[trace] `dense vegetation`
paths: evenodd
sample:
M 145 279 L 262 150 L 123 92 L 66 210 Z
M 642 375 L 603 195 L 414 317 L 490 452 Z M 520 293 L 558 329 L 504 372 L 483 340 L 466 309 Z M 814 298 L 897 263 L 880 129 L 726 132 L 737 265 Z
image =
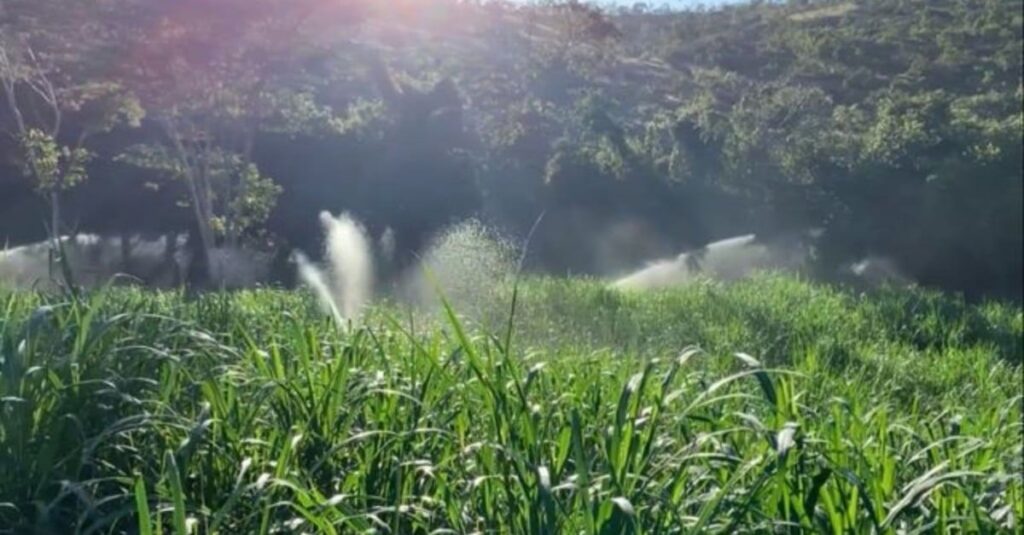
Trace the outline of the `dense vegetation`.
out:
M 353 0 L 88 1 L 6 0 L 0 3 L 0 127 L 11 135 L 0 140 L 0 240 L 12 245 L 45 238 L 47 228 L 106 233 L 190 231 L 201 249 L 238 242 L 263 249 L 316 251 L 316 211 L 351 209 L 376 235 L 391 226 L 404 259 L 411 259 L 439 228 L 473 215 L 522 238 L 543 212 L 531 259 L 541 269 L 605 274 L 633 267 L 643 260 L 752 230 L 767 234 L 814 227 L 826 229 L 822 261 L 829 265 L 870 254 L 890 257 L 919 282 L 971 294 L 1020 298 L 1022 265 L 1022 3 L 1018 0 L 891 0 L 759 2 L 688 13 L 638 8 L 604 12 L 577 2 L 518 3 L 405 0 L 384 3 Z
M 584 280 L 530 279 L 521 285 L 512 322 L 510 288 L 481 301 L 462 301 L 491 327 L 453 313 L 411 315 L 386 305 L 373 311 L 362 328 L 338 328 L 304 294 L 264 290 L 184 299 L 181 294 L 119 289 L 76 298 L 23 293 L 0 295 L 0 533 L 258 533 L 281 532 L 352 533 L 651 533 L 820 532 L 825 533 L 1014 532 L 1024 514 L 1021 383 L 1023 319 L 1019 307 L 975 304 L 925 291 L 890 291 L 867 296 L 771 275 L 730 286 L 704 282 L 657 295 L 622 294 Z
M 382 259 L 379 298 L 357 323 L 337 324 L 305 291 L 159 292 L 118 286 L 88 292 L 69 284 L 53 293 L 0 290 L 0 533 L 593 533 L 1014 533 L 1024 517 L 1024 315 L 1022 311 L 1023 140 L 1022 0 L 795 0 L 680 12 L 643 6 L 604 10 L 577 1 L 523 2 L 443 0 L 0 0 L 0 248 L 78 232 L 116 238 L 125 265 L 134 235 L 166 248 L 155 262 L 175 262 L 179 234 L 188 234 L 191 291 L 213 278 L 214 252 L 240 247 L 275 256 L 275 282 L 292 283 L 291 250 L 321 251 L 317 212 L 349 210 L 364 223 Z M 871 293 L 770 273 L 730 285 L 694 278 L 683 288 L 638 295 L 566 273 L 608 276 L 719 238 L 751 232 L 781 239 L 821 228 L 812 277 L 866 257 L 881 257 L 927 288 L 875 288 Z M 64 282 L 75 281 L 71 261 L 59 263 Z M 481 247 L 446 256 L 462 240 Z M 435 283 L 450 301 L 436 301 Z

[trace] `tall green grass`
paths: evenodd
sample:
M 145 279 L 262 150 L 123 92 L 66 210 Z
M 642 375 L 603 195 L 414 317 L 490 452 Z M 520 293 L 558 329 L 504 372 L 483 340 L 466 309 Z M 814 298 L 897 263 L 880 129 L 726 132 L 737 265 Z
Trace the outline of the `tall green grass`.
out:
M 583 280 L 531 279 L 520 286 L 514 318 L 509 318 L 510 290 L 496 288 L 491 308 L 468 318 L 459 315 L 459 302 L 426 316 L 383 305 L 359 328 L 337 328 L 305 294 L 270 291 L 213 294 L 189 301 L 179 294 L 117 289 L 68 299 L 29 294 L 0 294 L 0 532 L 33 533 L 615 533 L 804 532 L 849 533 L 1014 532 L 1024 512 L 1022 474 L 1021 309 L 1003 304 L 974 305 L 922 290 L 860 295 L 771 275 L 732 286 L 703 283 L 661 294 L 621 294 Z

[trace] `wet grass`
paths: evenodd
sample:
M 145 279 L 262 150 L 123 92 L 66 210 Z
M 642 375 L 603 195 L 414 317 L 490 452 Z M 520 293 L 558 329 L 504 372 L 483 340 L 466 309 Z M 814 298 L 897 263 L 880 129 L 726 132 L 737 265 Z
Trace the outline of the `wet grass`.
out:
M 305 294 L 267 290 L 199 297 L 118 289 L 72 298 L 0 293 L 0 533 L 455 533 L 1014 532 L 1024 512 L 1022 474 L 1021 309 L 1001 304 L 972 305 L 932 292 L 894 290 L 862 295 L 782 277 L 767 276 L 731 286 L 703 283 L 660 294 L 621 294 L 584 280 L 530 279 L 520 287 L 513 321 L 509 322 L 510 288 L 423 315 L 381 305 L 360 328 L 336 328 Z

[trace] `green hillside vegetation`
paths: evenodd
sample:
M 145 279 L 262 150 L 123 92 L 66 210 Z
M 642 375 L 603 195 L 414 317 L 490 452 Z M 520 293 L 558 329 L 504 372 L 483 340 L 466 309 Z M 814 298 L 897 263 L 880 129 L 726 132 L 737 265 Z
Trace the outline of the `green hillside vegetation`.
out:
M 316 211 L 350 209 L 373 229 L 394 227 L 400 251 L 412 253 L 448 223 L 475 215 L 522 238 L 541 212 L 548 215 L 535 240 L 535 268 L 548 271 L 602 274 L 755 229 L 764 234 L 814 227 L 826 229 L 825 268 L 868 254 L 894 258 L 916 281 L 974 296 L 1020 297 L 1022 202 L 1022 7 L 1014 0 L 899 0 L 758 2 L 687 13 L 636 8 L 605 12 L 572 1 L 534 5 L 408 0 L 381 5 L 353 0 L 332 3 L 329 12 L 315 1 L 260 0 L 239 11 L 230 0 L 219 10 L 186 2 L 174 10 L 159 10 L 151 0 L 119 0 L 67 10 L 58 1 L 7 1 L 0 16 L 8 57 L 7 75 L 27 126 L 20 135 L 9 109 L 0 112 L 0 123 L 16 134 L 0 144 L 9 168 L 0 177 L 7 201 L 2 238 L 15 243 L 46 235 L 41 215 L 63 202 L 68 225 L 95 232 L 197 227 L 204 242 L 313 250 Z M 616 242 L 624 257 L 615 266 L 602 265 L 593 237 L 625 224 L 642 229 L 648 243 Z M 50 106 L 64 111 L 57 129 L 48 120 Z M 85 36 L 77 27 L 103 29 Z M 99 217 L 117 210 L 121 220 Z
M 0 298 L 3 418 L 0 427 L 0 525 L 22 532 L 214 533 L 497 532 L 519 533 L 898 532 L 914 531 L 1013 532 L 1023 513 L 1021 472 L 1021 342 L 1024 326 L 1019 308 L 990 304 L 978 306 L 930 292 L 892 292 L 869 297 L 768 274 L 730 287 L 708 282 L 650 297 L 622 294 L 583 280 L 530 279 L 521 284 L 514 321 L 509 319 L 511 288 L 485 306 L 499 325 L 489 330 L 455 312 L 412 316 L 386 306 L 374 310 L 362 328 L 338 329 L 306 294 L 271 291 L 212 294 L 190 301 L 177 294 L 112 289 L 78 301 L 18 293 Z

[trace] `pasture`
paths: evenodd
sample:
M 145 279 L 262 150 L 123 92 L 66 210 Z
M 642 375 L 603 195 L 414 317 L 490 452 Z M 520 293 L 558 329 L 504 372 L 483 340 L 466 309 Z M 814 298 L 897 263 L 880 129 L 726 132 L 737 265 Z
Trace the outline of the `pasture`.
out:
M 732 284 L 704 281 L 655 293 L 620 292 L 588 279 L 526 278 L 517 288 L 495 281 L 488 291 L 452 294 L 450 302 L 411 308 L 379 302 L 358 325 L 338 326 L 307 292 L 255 290 L 187 297 L 181 293 L 117 288 L 64 296 L 0 292 L 0 533 L 768 533 L 1010 533 L 1018 529 L 1024 510 L 1022 471 L 1022 313 L 1018 304 L 970 304 L 949 295 L 914 289 L 883 289 L 867 294 L 767 273 Z

